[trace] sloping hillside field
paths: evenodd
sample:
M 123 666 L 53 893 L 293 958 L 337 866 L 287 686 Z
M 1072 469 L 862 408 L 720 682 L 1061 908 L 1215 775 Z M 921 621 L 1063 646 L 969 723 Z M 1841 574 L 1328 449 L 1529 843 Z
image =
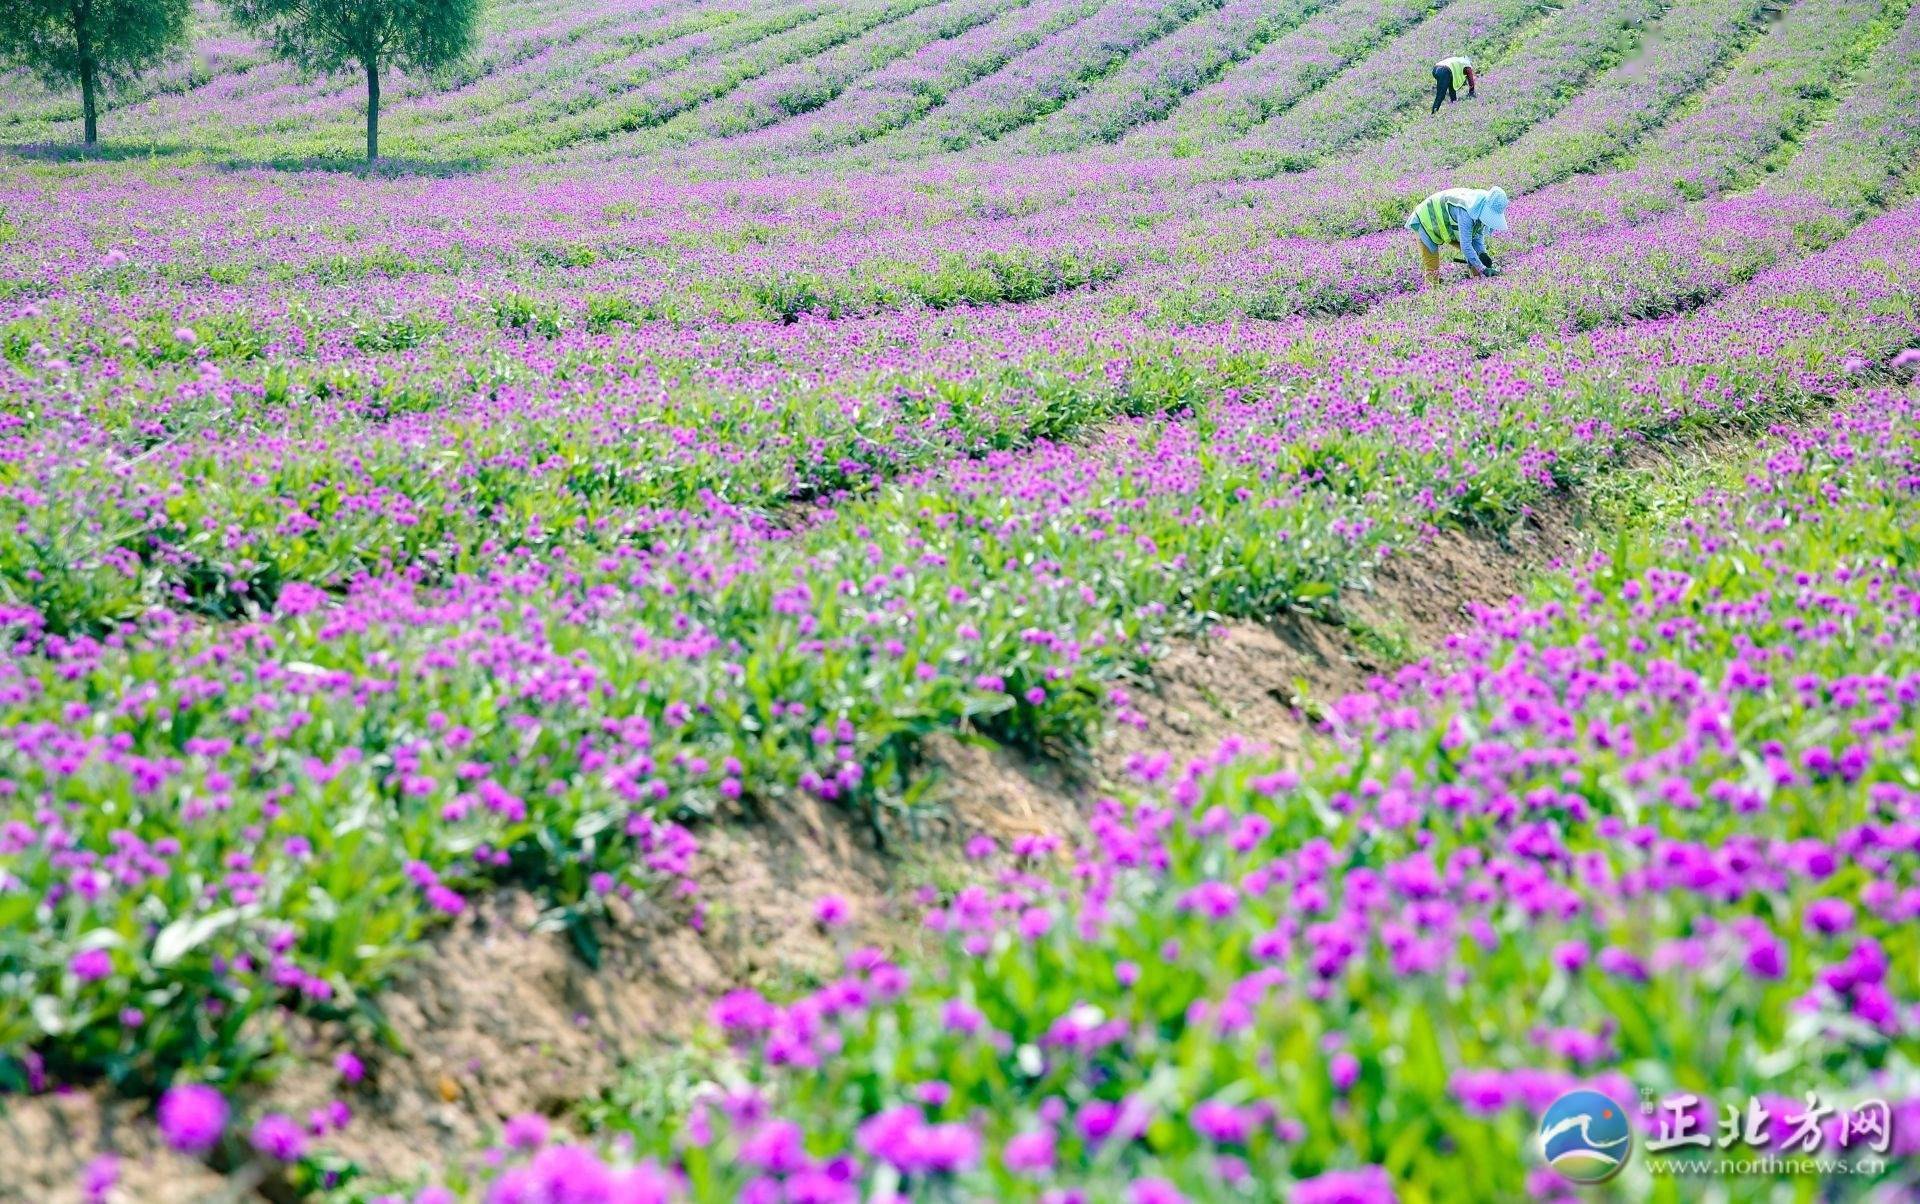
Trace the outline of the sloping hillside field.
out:
M 489 0 L 464 59 L 384 79 L 378 164 L 363 165 L 365 77 L 309 72 L 208 0 L 173 58 L 99 95 L 97 146 L 83 147 L 82 97 L 20 69 L 0 84 L 0 1201 L 581 1204 L 926 1202 L 1452 1204 L 1533 1200 L 1910 1201 L 1920 1189 L 1920 6 L 1865 0 Z M 1495 271 L 1446 246 L 1431 282 L 1408 213 L 1438 189 L 1494 189 L 1462 204 Z M 1434 63 L 1459 54 L 1475 72 L 1450 101 Z

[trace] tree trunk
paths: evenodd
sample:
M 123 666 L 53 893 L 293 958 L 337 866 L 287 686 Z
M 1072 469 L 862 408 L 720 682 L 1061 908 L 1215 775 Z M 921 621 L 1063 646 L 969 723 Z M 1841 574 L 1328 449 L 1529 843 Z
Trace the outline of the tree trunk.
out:
M 378 126 L 380 95 L 380 86 L 378 66 L 374 61 L 370 60 L 365 63 L 368 86 L 368 96 L 366 116 L 366 148 L 367 162 L 370 164 L 376 161 L 378 156 Z
M 81 72 L 84 141 L 86 145 L 91 146 L 97 143 L 97 121 L 95 73 L 91 62 L 83 62 Z
M 82 98 L 84 141 L 87 146 L 93 146 L 97 140 L 96 78 L 97 70 L 92 55 L 87 19 L 89 14 L 83 11 L 75 27 Z

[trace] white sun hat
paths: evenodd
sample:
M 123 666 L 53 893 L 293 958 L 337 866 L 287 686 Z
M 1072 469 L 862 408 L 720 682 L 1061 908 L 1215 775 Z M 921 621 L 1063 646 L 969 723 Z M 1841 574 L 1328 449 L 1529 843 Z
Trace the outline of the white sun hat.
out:
M 1491 232 L 1501 232 L 1508 229 L 1506 214 L 1509 202 L 1507 195 L 1501 187 L 1493 187 L 1475 207 L 1475 219 L 1483 222 Z

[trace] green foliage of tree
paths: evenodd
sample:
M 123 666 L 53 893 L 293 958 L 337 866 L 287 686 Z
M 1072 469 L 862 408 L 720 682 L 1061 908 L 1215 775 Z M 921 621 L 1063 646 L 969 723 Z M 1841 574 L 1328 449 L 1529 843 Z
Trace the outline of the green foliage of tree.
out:
M 387 66 L 426 73 L 442 70 L 464 58 L 475 44 L 482 0 L 225 0 L 238 24 L 265 37 L 276 54 L 304 69 L 324 73 L 362 70 L 367 80 L 367 160 L 371 162 L 378 158 L 378 128 L 381 72 Z
M 102 87 L 124 83 L 167 58 L 186 39 L 192 0 L 0 0 L 0 64 L 23 66 L 37 74 L 49 88 L 64 90 L 78 83 L 82 96 L 84 142 L 90 146 L 97 141 L 98 96 Z

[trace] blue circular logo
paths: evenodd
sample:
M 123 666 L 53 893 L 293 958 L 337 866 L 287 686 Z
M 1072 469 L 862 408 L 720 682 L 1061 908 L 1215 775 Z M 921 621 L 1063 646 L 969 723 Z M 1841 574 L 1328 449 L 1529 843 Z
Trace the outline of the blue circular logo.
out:
M 1588 1089 L 1576 1089 L 1561 1096 L 1546 1109 L 1540 1124 L 1539 1139 L 1544 1160 L 1559 1175 L 1575 1184 L 1592 1185 L 1608 1182 L 1624 1168 L 1632 1153 L 1633 1137 L 1625 1109 L 1603 1093 Z

